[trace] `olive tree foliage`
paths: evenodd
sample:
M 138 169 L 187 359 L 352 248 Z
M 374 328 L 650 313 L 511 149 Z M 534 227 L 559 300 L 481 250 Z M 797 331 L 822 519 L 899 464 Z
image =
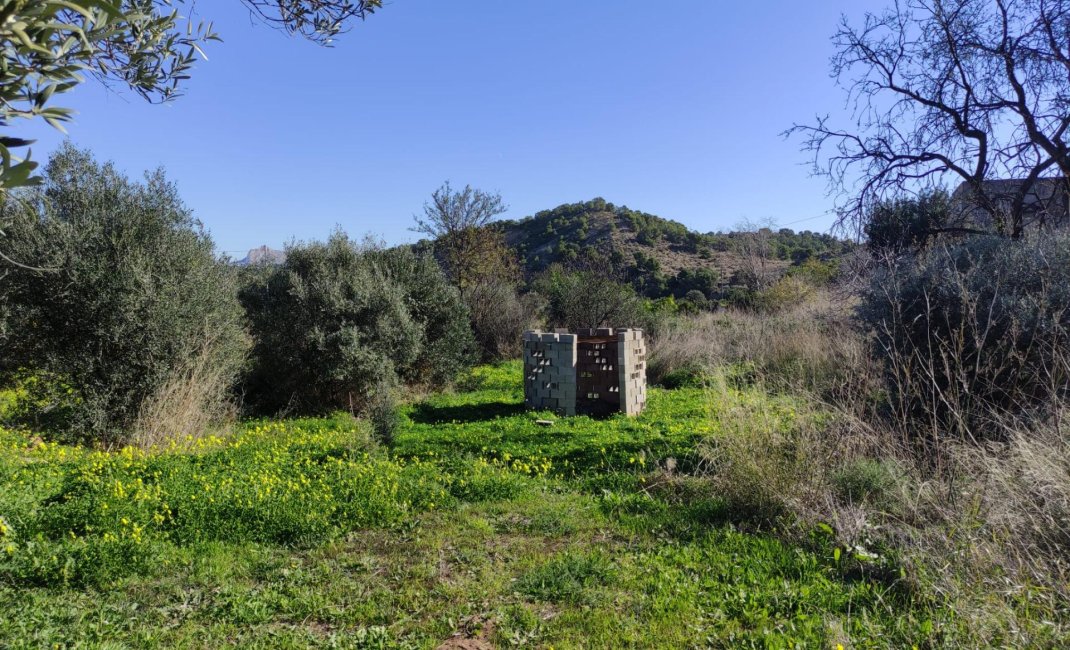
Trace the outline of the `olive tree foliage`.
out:
M 418 257 L 408 251 L 382 251 L 354 242 L 338 231 L 326 241 L 289 247 L 283 265 L 251 274 L 252 281 L 240 291 L 255 340 L 252 364 L 244 386 L 247 405 L 260 412 L 273 413 L 284 410 L 303 413 L 322 413 L 338 409 L 365 410 L 402 382 L 448 381 L 470 361 L 472 345 L 467 313 L 456 289 L 449 285 L 434 260 Z
M 388 280 L 399 285 L 405 292 L 407 309 L 422 331 L 421 353 L 413 363 L 399 369 L 401 378 L 408 383 L 429 383 L 442 384 L 451 382 L 458 372 L 474 361 L 476 345 L 469 323 L 469 311 L 459 291 L 448 282 L 438 264 L 431 255 L 416 253 L 406 246 L 386 249 L 374 248 L 366 252 L 367 260 Z
M 189 78 L 195 60 L 206 42 L 220 40 L 209 22 L 191 19 L 197 6 L 193 0 L 0 0 L 0 129 L 0 192 L 40 181 L 34 174 L 36 162 L 15 153 L 33 143 L 9 132 L 15 119 L 40 118 L 58 128 L 72 117 L 71 109 L 53 105 L 53 99 L 77 86 L 89 75 L 104 83 L 128 87 L 149 101 L 165 102 L 179 95 L 182 82 Z M 381 0 L 240 0 L 253 14 L 268 23 L 326 45 L 354 19 L 363 19 L 382 5 Z
M 1029 194 L 1043 177 L 1070 178 L 1070 38 L 1070 0 L 900 0 L 881 13 L 870 13 L 857 25 L 844 20 L 832 40 L 837 50 L 830 71 L 845 89 L 853 117 L 845 127 L 827 117 L 788 130 L 802 137 L 804 148 L 813 154 L 814 171 L 829 178 L 831 191 L 839 195 L 839 225 L 860 229 L 867 210 L 882 201 L 948 183 L 963 183 L 1000 235 L 1018 237 L 1023 233 L 1025 210 Z M 984 192 L 984 182 L 995 179 L 1022 179 L 1010 195 L 996 199 Z M 968 222 L 956 220 L 942 228 L 950 233 L 973 230 Z
M 259 19 L 268 24 L 282 29 L 291 34 L 297 34 L 322 45 L 330 45 L 335 37 L 346 30 L 348 24 L 357 19 L 362 20 L 382 6 L 382 0 L 241 0 Z
M 894 256 L 916 252 L 924 248 L 945 231 L 947 224 L 952 221 L 951 197 L 945 190 L 922 191 L 918 196 L 900 197 L 879 202 L 868 210 L 862 227 L 868 251 L 878 258 L 889 255 Z
M 167 385 L 188 376 L 191 365 L 200 361 L 211 367 L 221 389 L 213 394 L 199 393 L 205 400 L 228 399 L 231 380 L 243 361 L 247 342 L 233 269 L 215 258 L 213 242 L 181 201 L 174 186 L 159 171 L 148 174 L 143 182 L 131 181 L 111 165 L 96 162 L 88 152 L 66 145 L 49 160 L 42 185 L 7 195 L 0 208 L 9 224 L 7 242 L 12 254 L 56 269 L 48 274 L 9 266 L 0 282 L 0 311 L 6 311 L 10 326 L 0 333 L 0 372 L 19 380 L 26 393 L 18 412 L 39 428 L 62 434 L 67 439 L 106 444 L 124 441 L 145 407 Z

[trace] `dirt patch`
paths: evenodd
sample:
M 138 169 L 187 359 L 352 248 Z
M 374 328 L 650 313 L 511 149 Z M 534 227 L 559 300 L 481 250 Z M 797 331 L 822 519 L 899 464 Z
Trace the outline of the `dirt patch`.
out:
M 485 639 L 477 638 L 458 638 L 454 637 L 449 639 L 437 647 L 437 650 L 495 650 L 495 646 Z
M 494 628 L 493 621 L 480 616 L 473 616 L 460 620 L 461 628 L 436 648 L 436 650 L 494 650 L 496 646 L 487 639 L 493 636 Z

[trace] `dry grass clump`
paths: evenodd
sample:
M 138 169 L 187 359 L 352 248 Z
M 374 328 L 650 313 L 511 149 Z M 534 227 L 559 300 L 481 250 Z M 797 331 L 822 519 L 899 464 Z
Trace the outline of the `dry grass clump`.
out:
M 731 367 L 736 377 L 749 381 L 759 381 L 776 390 L 806 390 L 830 399 L 861 390 L 876 390 L 873 381 L 876 375 L 863 338 L 851 321 L 848 309 L 826 293 L 818 293 L 809 301 L 778 312 L 768 313 L 730 309 L 678 321 L 654 338 L 651 344 L 648 378 L 657 384 L 676 373 L 684 372 L 697 373 L 706 368 Z
M 1005 442 L 980 445 L 962 442 L 949 443 L 944 450 L 945 466 L 931 478 L 941 490 L 926 490 L 925 498 L 915 511 L 942 525 L 911 529 L 915 542 L 925 548 L 958 558 L 962 569 L 969 571 L 993 592 L 1016 596 L 1035 591 L 1030 597 L 1059 597 L 1065 605 L 1070 594 L 1070 434 L 1049 422 L 1043 422 L 1028 428 L 1008 429 Z M 917 478 L 927 478 L 916 469 Z
M 810 413 L 800 413 L 801 403 L 796 399 L 774 397 L 755 390 L 740 391 L 734 388 L 724 369 L 713 369 L 707 377 L 710 411 L 715 433 L 699 449 L 703 472 L 712 482 L 717 493 L 724 499 L 736 518 L 759 525 L 774 524 L 793 510 L 792 499 L 816 478 L 810 474 L 815 468 L 812 456 L 819 448 L 818 442 L 809 438 L 814 428 L 803 425 Z
M 830 531 L 828 542 L 860 570 L 886 576 L 890 581 L 942 604 L 949 617 L 936 625 L 953 625 L 986 644 L 995 638 L 1014 648 L 1070 642 L 1070 435 L 1059 416 L 1041 420 L 1006 420 L 999 441 L 980 444 L 967 439 L 918 436 L 867 408 L 869 397 L 847 393 L 832 401 L 811 392 L 774 390 L 784 382 L 766 375 L 742 389 L 733 379 L 731 366 L 711 366 L 706 375 L 714 433 L 701 448 L 703 473 L 740 523 L 774 530 L 797 541 L 813 543 L 815 532 Z M 818 350 L 809 341 L 814 331 L 804 329 L 792 350 Z M 850 347 L 830 341 L 828 347 L 838 350 L 807 359 L 822 362 Z M 752 348 L 768 372 L 775 353 Z M 727 339 L 737 352 L 746 349 L 750 336 Z M 868 372 L 869 363 L 844 371 L 855 376 Z M 718 351 L 726 350 L 724 337 L 709 346 Z M 789 345 L 770 337 L 771 347 Z
M 219 363 L 214 339 L 207 335 L 191 355 L 162 383 L 154 394 L 143 402 L 126 443 L 142 449 L 161 448 L 173 446 L 185 447 L 198 438 L 218 433 L 222 428 L 236 420 L 239 408 L 232 397 L 233 367 Z
M 740 524 L 776 531 L 798 542 L 813 543 L 815 532 L 840 552 L 844 562 L 940 604 L 948 618 L 937 625 L 954 625 L 981 640 L 1002 638 L 1009 647 L 1033 647 L 1070 640 L 1070 435 L 1049 422 L 1009 432 L 1004 442 L 982 445 L 956 440 L 938 448 L 913 446 L 899 430 L 875 427 L 852 414 L 811 398 L 767 395 L 761 400 L 754 391 L 738 392 L 716 372 L 710 384 L 711 411 L 716 431 L 701 448 L 704 475 Z
M 853 323 L 849 311 L 823 294 L 805 304 L 776 313 L 721 311 L 678 323 L 651 342 L 650 377 L 659 382 L 685 370 L 694 374 L 708 390 L 713 432 L 700 448 L 702 476 L 727 504 L 736 523 L 771 530 L 805 544 L 823 538 L 854 569 L 883 576 L 901 589 L 940 604 L 947 617 L 933 624 L 963 630 L 980 645 L 992 643 L 1011 647 L 1060 646 L 1070 642 L 1070 433 L 1063 423 L 1070 408 L 1053 400 L 1042 409 L 993 409 L 984 417 L 986 436 L 934 435 L 930 423 L 903 419 L 888 399 L 883 366 L 872 355 L 873 347 Z

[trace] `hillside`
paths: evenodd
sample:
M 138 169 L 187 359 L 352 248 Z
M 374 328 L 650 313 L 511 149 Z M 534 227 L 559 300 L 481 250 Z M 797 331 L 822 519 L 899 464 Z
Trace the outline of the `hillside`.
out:
M 607 260 L 651 297 L 685 293 L 688 287 L 693 288 L 695 276 L 700 275 L 712 282 L 717 293 L 736 282 L 736 274 L 741 265 L 739 245 L 744 233 L 702 233 L 691 230 L 681 223 L 607 202 L 600 197 L 583 203 L 565 204 L 520 220 L 503 220 L 496 225 L 503 231 L 507 244 L 515 249 L 528 275 L 536 275 L 554 263 L 571 264 L 586 259 Z M 843 254 L 852 244 L 827 234 L 782 229 L 766 233 L 772 266 L 784 270 L 794 264 L 801 264 L 812 258 L 827 259 Z
M 754 233 L 732 232 L 702 233 L 691 230 L 681 223 L 596 198 L 582 203 L 565 204 L 518 220 L 504 220 L 493 223 L 503 234 L 506 242 L 516 253 L 526 276 L 531 279 L 556 263 L 568 266 L 594 263 L 598 269 L 609 269 L 633 284 L 643 295 L 653 298 L 673 295 L 679 298 L 695 288 L 711 299 L 723 297 L 731 287 L 742 284 L 738 274 L 743 265 L 740 249 L 745 237 L 752 237 Z M 783 228 L 764 232 L 769 266 L 776 274 L 812 259 L 827 261 L 846 253 L 854 244 L 827 234 Z M 262 246 L 253 250 L 237 265 L 276 264 L 285 260 L 285 252 Z M 425 239 L 415 245 L 419 250 L 431 245 Z

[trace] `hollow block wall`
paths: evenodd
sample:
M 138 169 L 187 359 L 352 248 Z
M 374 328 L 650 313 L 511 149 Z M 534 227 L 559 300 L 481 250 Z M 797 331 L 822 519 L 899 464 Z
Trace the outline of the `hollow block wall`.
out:
M 618 336 L 618 355 L 620 410 L 630 415 L 636 415 L 642 412 L 646 405 L 647 396 L 646 375 L 646 352 L 645 341 L 641 330 L 632 329 L 617 332 Z
M 524 333 L 524 390 L 526 406 L 533 409 L 550 410 L 566 415 L 576 415 L 576 391 L 577 335 L 568 333 L 529 331 Z
M 562 415 L 599 414 L 619 411 L 632 415 L 640 413 L 646 405 L 646 350 L 642 330 L 601 328 L 574 332 L 560 330 L 553 332 L 529 331 L 524 334 L 524 381 L 525 403 L 529 408 L 554 411 Z

